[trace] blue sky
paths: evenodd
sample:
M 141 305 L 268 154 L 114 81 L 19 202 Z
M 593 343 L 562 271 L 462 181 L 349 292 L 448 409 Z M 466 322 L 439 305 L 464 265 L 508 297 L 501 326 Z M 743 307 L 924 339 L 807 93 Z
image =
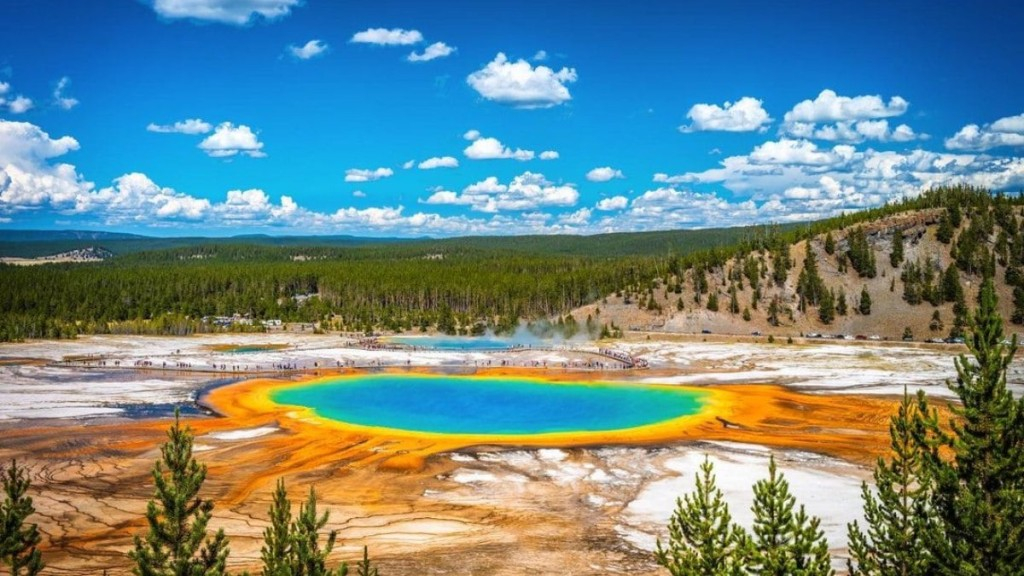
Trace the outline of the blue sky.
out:
M 586 2 L 463 2 L 292 0 L 4 0 L 0 22 L 0 228 L 96 228 L 161 235 L 250 233 L 400 236 L 533 233 L 578 233 L 704 227 L 807 220 L 884 203 L 957 181 L 1012 192 L 1024 187 L 1024 41 L 1018 32 L 1024 13 L 1018 2 Z

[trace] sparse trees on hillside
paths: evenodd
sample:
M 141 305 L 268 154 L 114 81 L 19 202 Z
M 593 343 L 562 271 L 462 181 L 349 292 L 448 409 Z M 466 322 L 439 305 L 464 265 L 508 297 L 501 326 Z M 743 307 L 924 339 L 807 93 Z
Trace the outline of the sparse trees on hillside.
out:
M 863 285 L 858 304 L 858 310 L 861 315 L 871 315 L 872 301 L 866 285 Z
M 847 239 L 849 247 L 847 253 L 851 266 L 856 270 L 859 276 L 863 278 L 874 278 L 877 272 L 874 252 L 867 239 L 867 236 L 863 228 L 858 226 L 848 233 Z
M 901 264 L 904 259 L 904 241 L 902 229 L 897 228 L 894 232 L 892 238 L 892 248 L 890 254 L 890 263 L 893 268 L 897 268 Z

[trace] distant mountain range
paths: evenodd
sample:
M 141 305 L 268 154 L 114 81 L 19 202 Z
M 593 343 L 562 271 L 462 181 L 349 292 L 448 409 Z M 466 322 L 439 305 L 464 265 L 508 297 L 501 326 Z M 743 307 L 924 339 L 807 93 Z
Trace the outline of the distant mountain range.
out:
M 203 246 L 233 246 L 246 245 L 284 247 L 325 247 L 340 248 L 366 246 L 385 246 L 399 244 L 430 249 L 460 248 L 541 254 L 608 257 L 683 254 L 703 249 L 728 246 L 752 235 L 765 226 L 689 230 L 615 233 L 589 235 L 472 236 L 438 239 L 429 238 L 361 237 L 349 235 L 309 236 L 276 236 L 264 234 L 251 234 L 226 237 L 158 237 L 99 231 L 63 230 L 0 230 L 0 257 L 36 258 L 96 246 L 109 251 L 116 256 L 141 252 Z M 784 230 L 796 228 L 802 225 L 790 224 L 779 227 Z

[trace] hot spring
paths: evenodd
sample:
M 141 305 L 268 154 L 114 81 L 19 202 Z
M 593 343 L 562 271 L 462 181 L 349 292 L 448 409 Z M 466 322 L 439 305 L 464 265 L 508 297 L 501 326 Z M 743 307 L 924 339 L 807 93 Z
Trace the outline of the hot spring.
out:
M 556 382 L 524 377 L 493 377 L 409 374 L 376 374 L 329 378 L 273 390 L 269 397 L 277 404 L 308 408 L 319 417 L 349 424 L 414 432 L 478 435 L 530 435 L 551 433 L 598 432 L 621 430 L 656 424 L 699 413 L 706 403 L 708 392 L 674 386 L 599 382 Z

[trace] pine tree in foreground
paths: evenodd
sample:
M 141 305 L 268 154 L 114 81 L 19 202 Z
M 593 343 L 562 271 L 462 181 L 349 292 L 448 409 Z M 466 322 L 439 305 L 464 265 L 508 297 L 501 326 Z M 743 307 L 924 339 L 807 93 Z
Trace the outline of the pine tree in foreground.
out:
M 320 543 L 320 531 L 328 523 L 329 513 L 325 511 L 321 517 L 317 512 L 317 498 L 314 490 L 311 486 L 307 501 L 300 508 L 298 516 L 292 525 L 293 550 L 295 566 L 293 576 L 345 576 L 348 571 L 347 564 L 343 563 L 336 569 L 328 569 L 326 565 L 328 556 L 333 549 L 338 534 L 334 529 L 328 533 L 326 542 L 321 550 Z
M 972 358 L 962 354 L 956 361 L 957 381 L 946 383 L 962 402 L 951 406 L 950 434 L 946 435 L 935 424 L 931 431 L 939 438 L 926 453 L 925 470 L 934 482 L 933 504 L 941 528 L 930 533 L 929 548 L 936 557 L 939 573 L 965 575 L 1019 575 L 1024 565 L 1024 398 L 1016 400 L 1006 386 L 1006 373 L 1016 350 L 1016 337 L 1006 344 L 992 280 L 988 278 L 983 282 L 978 299 L 979 305 L 970 323 L 970 333 L 966 343 Z
M 227 539 L 222 529 L 211 538 L 206 538 L 207 526 L 212 516 L 213 502 L 198 496 L 206 475 L 206 466 L 198 463 L 193 456 L 193 434 L 190 428 L 181 426 L 180 413 L 176 409 L 174 425 L 168 430 L 168 440 L 161 448 L 161 459 L 154 465 L 153 476 L 156 487 L 154 499 L 149 502 L 146 513 L 149 528 L 145 538 L 136 535 L 133 550 L 128 553 L 134 565 L 132 571 L 137 576 L 221 576 L 226 574 L 225 565 L 229 553 Z
M 669 540 L 666 548 L 658 539 L 655 555 L 658 564 L 668 569 L 672 576 L 704 575 L 709 576 L 740 576 L 744 574 L 750 548 L 749 538 L 743 529 L 734 524 L 721 491 L 717 488 L 712 464 L 706 456 L 696 477 L 694 492 L 676 500 L 676 508 L 669 522 Z
M 769 463 L 769 477 L 754 484 L 754 499 L 753 550 L 749 570 L 751 574 L 767 576 L 829 576 L 833 574 L 827 542 L 820 527 L 820 519 L 808 516 L 802 505 L 795 511 L 796 499 L 789 491 L 789 485 L 783 474 L 779 473 L 773 455 Z
M 848 525 L 849 550 L 851 557 L 847 564 L 851 576 L 922 576 L 932 573 L 931 558 L 926 545 L 926 535 L 935 528 L 935 519 L 929 503 L 932 485 L 924 473 L 924 455 L 922 442 L 928 430 L 936 424 L 938 418 L 936 410 L 929 408 L 923 390 L 913 397 L 906 392 L 896 415 L 890 421 L 890 459 L 878 458 L 874 473 L 875 491 L 865 483 L 861 485 L 866 533 L 856 521 Z
M 293 553 L 293 548 L 291 528 L 291 506 L 284 483 L 283 479 L 279 479 L 277 483 L 269 513 L 271 524 L 264 531 L 264 544 L 261 550 L 261 558 L 263 563 L 262 576 L 291 576 L 291 561 Z
M 320 547 L 320 532 L 328 522 L 329 514 L 318 515 L 316 492 L 311 488 L 307 501 L 301 505 L 298 516 L 292 519 L 291 506 L 283 480 L 278 480 L 269 513 L 272 524 L 264 530 L 264 545 L 261 552 L 263 565 L 262 576 L 345 576 L 348 572 L 348 565 L 343 563 L 336 569 L 327 569 L 327 560 L 336 542 L 337 532 L 333 530 L 329 532 L 324 547 Z M 365 546 L 361 569 L 372 569 Z M 374 568 L 367 576 L 377 576 Z
M 4 499 L 0 506 L 0 564 L 9 566 L 11 576 L 33 576 L 39 573 L 44 566 L 37 545 L 42 541 L 36 524 L 26 524 L 27 518 L 35 512 L 31 498 L 27 494 L 30 484 L 23 468 L 18 468 L 16 461 L 12 461 L 11 466 L 5 470 L 1 470 Z
M 368 550 L 366 546 L 364 546 L 363 557 L 357 566 L 357 570 L 356 572 L 357 576 L 379 576 L 378 569 L 372 565 L 368 555 Z

